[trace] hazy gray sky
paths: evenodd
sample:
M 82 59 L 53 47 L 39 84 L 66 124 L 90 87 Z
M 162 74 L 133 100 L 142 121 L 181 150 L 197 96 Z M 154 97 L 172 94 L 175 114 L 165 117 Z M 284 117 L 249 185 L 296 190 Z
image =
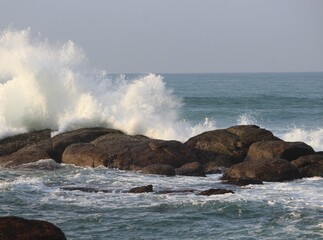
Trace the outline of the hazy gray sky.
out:
M 82 47 L 92 66 L 100 69 L 104 69 L 111 73 L 148 72 L 259 72 L 286 71 L 323 71 L 323 0 L 113 0 L 0 0 L 0 30 L 6 29 L 10 24 L 17 29 L 23 29 L 29 27 L 34 35 L 40 33 L 50 41 L 55 43 L 71 40 Z

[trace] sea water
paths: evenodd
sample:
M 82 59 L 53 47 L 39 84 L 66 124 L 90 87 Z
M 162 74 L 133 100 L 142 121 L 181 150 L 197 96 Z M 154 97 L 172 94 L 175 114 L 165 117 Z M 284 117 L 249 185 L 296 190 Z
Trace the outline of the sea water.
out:
M 128 74 L 122 75 L 89 69 L 86 65 L 86 57 L 81 48 L 72 42 L 54 44 L 40 38 L 32 38 L 29 30 L 20 31 L 8 29 L 0 34 L 0 138 L 36 129 L 51 128 L 55 134 L 81 127 L 92 127 L 99 126 L 117 128 L 129 134 L 141 134 L 162 139 L 176 139 L 184 142 L 189 138 L 204 131 L 228 127 L 239 124 L 254 124 L 267 129 L 286 141 L 303 141 L 309 144 L 317 151 L 323 151 L 323 73 L 269 73 L 151 74 Z M 64 231 L 68 239 L 323 239 L 323 179 L 318 177 L 280 183 L 268 183 L 239 187 L 221 184 L 219 173 L 204 178 L 180 176 L 166 177 L 102 168 L 83 168 L 70 165 L 60 165 L 48 159 L 14 169 L 0 169 L 0 216 L 14 215 L 32 219 L 40 219 L 52 222 Z M 234 194 L 211 196 L 198 196 L 197 192 L 211 188 L 225 188 L 233 190 Z M 131 194 L 126 192 L 131 188 L 148 184 L 153 184 L 155 193 Z M 67 187 L 84 187 L 103 191 L 90 192 L 63 190 Z M 194 191 L 162 194 L 157 193 L 166 190 L 190 190 Z

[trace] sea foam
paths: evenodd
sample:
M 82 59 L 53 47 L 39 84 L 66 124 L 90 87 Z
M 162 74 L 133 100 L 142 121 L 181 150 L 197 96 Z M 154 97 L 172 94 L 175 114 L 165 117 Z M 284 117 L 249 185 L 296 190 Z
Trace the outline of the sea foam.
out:
M 165 85 L 162 76 L 151 74 L 133 79 L 127 79 L 122 75 L 115 79 L 110 78 L 104 71 L 96 74 L 87 74 L 92 71 L 86 68 L 87 59 L 82 49 L 71 41 L 63 44 L 53 44 L 41 38 L 32 38 L 30 29 L 19 31 L 10 28 L 0 33 L 0 138 L 10 135 L 37 129 L 51 128 L 58 133 L 82 127 L 108 127 L 120 129 L 130 134 L 143 134 L 153 138 L 185 140 L 198 133 L 215 128 L 214 122 L 208 120 L 195 126 L 181 119 L 178 113 L 182 105 L 181 99 L 177 98 Z

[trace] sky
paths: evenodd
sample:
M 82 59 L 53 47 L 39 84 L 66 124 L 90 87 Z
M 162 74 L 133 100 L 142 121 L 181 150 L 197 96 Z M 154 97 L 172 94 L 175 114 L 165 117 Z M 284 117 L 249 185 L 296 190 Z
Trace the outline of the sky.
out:
M 40 34 L 49 41 L 55 43 L 63 43 L 71 40 L 83 49 L 91 67 L 113 73 L 199 73 L 222 72 L 290 72 L 323 71 L 323 0 L 317 0 L 91 0 L 0 0 L 0 31 L 5 30 L 9 26 L 19 30 L 30 28 L 33 35 Z

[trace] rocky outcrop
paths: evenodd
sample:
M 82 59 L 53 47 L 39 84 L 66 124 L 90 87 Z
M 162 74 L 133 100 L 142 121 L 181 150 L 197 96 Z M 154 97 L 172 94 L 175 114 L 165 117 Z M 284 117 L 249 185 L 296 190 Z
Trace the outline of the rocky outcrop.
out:
M 223 129 L 206 132 L 191 138 L 184 144 L 192 149 L 197 156 L 201 164 L 205 164 L 209 162 L 217 162 L 219 167 L 229 167 L 236 163 L 243 161 L 248 151 L 249 146 L 254 142 L 263 141 L 275 141 L 280 140 L 273 135 L 269 130 L 262 129 L 257 126 L 253 125 L 241 125 L 237 126 L 234 126 L 227 129 Z
M 29 220 L 22 218 L 10 216 L 11 217 L 0 217 L 0 239 L 3 240 L 62 240 L 66 240 L 64 233 L 57 227 L 49 222 L 37 220 Z
M 8 155 L 15 152 L 24 147 L 30 145 L 34 145 L 51 137 L 51 131 L 50 129 L 46 129 L 44 130 L 36 131 L 17 135 L 8 137 L 1 140 L 0 141 L 0 157 L 6 155 Z
M 295 165 L 301 174 L 302 177 L 314 177 L 316 176 L 323 177 L 323 152 L 317 152 L 317 153 L 305 156 L 300 157 L 295 160 L 294 159 L 291 163 Z
M 205 177 L 205 173 L 203 169 L 203 166 L 198 162 L 191 162 L 193 163 L 189 163 L 185 164 L 179 168 L 176 169 L 176 173 L 177 175 L 194 176 Z
M 315 153 L 314 152 L 313 148 L 306 144 L 302 142 L 295 142 L 273 141 L 264 141 L 262 142 L 257 142 L 251 145 L 249 149 L 248 153 L 245 160 L 250 160 L 254 161 L 266 159 L 272 159 L 279 158 L 291 161 L 303 156 Z
M 112 134 L 108 134 L 100 137 L 88 144 L 74 144 L 67 147 L 63 155 L 62 161 L 65 163 L 70 163 L 83 166 L 94 166 L 101 165 L 112 168 L 116 168 L 126 170 L 139 170 L 150 165 L 155 164 L 169 165 L 175 168 L 179 167 L 188 162 L 193 162 L 197 160 L 194 154 L 188 148 L 178 141 L 165 141 L 152 139 L 142 136 L 133 136 L 117 133 Z
M 51 158 L 50 153 L 52 151 L 50 139 L 44 141 L 34 145 L 30 145 L 23 148 L 11 154 L 0 157 L 0 166 L 5 167 L 13 167 L 18 166 L 23 164 L 35 162 L 42 159 L 49 159 Z
M 122 134 L 122 132 L 118 130 L 113 129 L 99 128 L 85 128 L 81 129 L 67 132 L 57 135 L 52 138 L 52 146 L 53 150 L 52 157 L 54 159 L 58 162 L 61 162 L 62 155 L 65 150 L 69 145 L 79 143 L 88 143 L 103 135 L 109 134 L 116 133 Z
M 154 174 L 170 176 L 174 176 L 175 174 L 175 170 L 172 166 L 163 164 L 153 164 L 143 168 L 141 171 L 142 173 L 147 174 Z
M 236 180 L 246 180 L 250 179 L 258 181 L 263 181 L 278 182 L 300 178 L 302 177 L 299 172 L 295 166 L 288 161 L 283 159 L 275 158 L 277 159 L 266 159 L 255 161 L 245 161 L 237 164 L 233 166 L 223 175 L 222 179 L 227 180 L 231 180 L 232 183 Z

